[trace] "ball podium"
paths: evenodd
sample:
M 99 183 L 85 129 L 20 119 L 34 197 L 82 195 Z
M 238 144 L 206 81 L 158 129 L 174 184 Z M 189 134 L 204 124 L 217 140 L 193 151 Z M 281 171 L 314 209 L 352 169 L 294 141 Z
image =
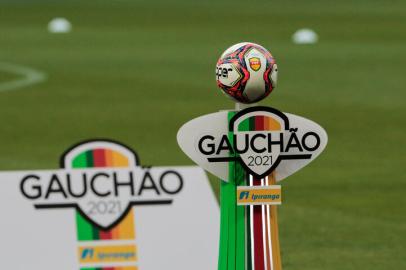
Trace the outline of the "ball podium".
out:
M 271 187 L 277 183 L 273 172 L 262 178 L 254 177 L 246 171 L 238 160 L 234 159 L 229 161 L 229 177 L 228 182 L 222 182 L 220 191 L 221 211 L 220 245 L 219 264 L 219 270 L 233 269 L 237 270 L 254 269 L 273 269 L 277 270 L 281 269 L 281 261 L 278 234 L 277 211 L 277 206 L 273 204 L 279 204 L 280 200 L 268 204 L 258 205 L 250 204 L 238 205 L 237 201 L 247 197 L 249 193 L 238 192 L 238 187 Z M 263 129 L 265 122 L 258 118 L 248 122 L 240 129 L 249 131 L 259 129 Z M 236 113 L 235 111 L 228 113 L 230 120 Z M 231 130 L 228 135 L 231 141 L 234 134 Z M 255 157 L 253 161 L 255 164 Z
M 277 208 L 282 202 L 281 186 L 279 182 L 304 167 L 316 158 L 326 147 L 328 138 L 324 128 L 312 121 L 293 114 L 282 112 L 274 108 L 240 103 L 256 102 L 268 96 L 276 85 L 276 64 L 271 54 L 260 45 L 244 42 L 232 46 L 220 57 L 216 69 L 217 84 L 227 95 L 237 101 L 235 109 L 200 116 L 188 122 L 181 127 L 177 135 L 178 144 L 185 154 L 201 167 L 221 180 L 220 199 L 220 233 L 218 270 L 282 270 L 282 263 L 279 241 Z
M 242 110 L 224 111 L 199 117 L 183 125 L 178 133 L 177 139 L 182 150 L 195 162 L 203 168 L 221 179 L 220 202 L 221 211 L 219 265 L 218 270 L 282 270 L 278 231 L 277 208 L 281 201 L 281 188 L 277 183 L 305 166 L 317 157 L 323 150 L 327 143 L 327 134 L 319 125 L 307 119 L 292 114 L 284 113 L 272 108 L 253 106 Z

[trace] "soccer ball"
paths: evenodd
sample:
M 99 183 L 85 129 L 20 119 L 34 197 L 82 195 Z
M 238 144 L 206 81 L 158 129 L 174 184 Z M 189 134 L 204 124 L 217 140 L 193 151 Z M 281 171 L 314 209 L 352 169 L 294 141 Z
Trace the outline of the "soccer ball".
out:
M 216 76 L 217 84 L 223 91 L 226 95 L 241 103 L 254 103 L 263 99 L 269 95 L 276 86 L 277 80 L 277 65 L 273 57 L 270 52 L 260 45 L 249 42 L 245 42 L 236 44 L 228 48 L 221 56 L 216 65 Z

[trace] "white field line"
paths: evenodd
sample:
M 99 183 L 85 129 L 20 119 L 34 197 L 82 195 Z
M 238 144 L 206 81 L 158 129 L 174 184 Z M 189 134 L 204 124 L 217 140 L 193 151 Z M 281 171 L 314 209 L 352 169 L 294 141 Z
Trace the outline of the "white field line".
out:
M 0 83 L 0 92 L 4 92 L 17 90 L 27 86 L 43 82 L 47 79 L 47 74 L 43 72 L 27 67 L 19 65 L 8 63 L 0 62 L 0 70 L 15 74 L 20 75 L 20 77 L 7 82 Z

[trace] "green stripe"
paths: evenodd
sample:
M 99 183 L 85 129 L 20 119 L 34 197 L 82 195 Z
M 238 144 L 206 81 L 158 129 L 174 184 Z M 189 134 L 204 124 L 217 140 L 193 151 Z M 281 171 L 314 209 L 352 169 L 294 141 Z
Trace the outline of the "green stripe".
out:
M 77 236 L 79 241 L 86 241 L 93 240 L 93 226 L 86 220 L 83 217 L 77 210 L 76 212 L 76 216 L 77 232 Z
M 250 123 L 250 118 L 248 118 L 244 120 L 239 124 L 238 129 L 238 131 L 246 131 L 248 130 L 249 132 L 249 129 L 246 128 L 249 127 Z
M 99 240 L 99 230 L 97 229 L 85 219 L 84 219 L 82 215 L 77 211 L 76 213 L 77 235 L 79 241 Z M 89 168 L 93 167 L 93 154 L 91 150 L 90 150 L 76 156 L 72 162 L 72 168 Z
M 75 168 L 88 168 L 87 161 L 86 153 L 79 154 L 81 155 L 76 156 L 72 163 L 72 167 Z
M 233 198 L 233 194 L 235 194 L 235 186 L 232 180 L 233 168 L 232 162 L 230 162 L 229 171 L 229 182 L 221 181 L 220 190 L 221 215 L 220 234 L 220 242 L 219 259 L 218 270 L 235 270 L 235 255 L 235 215 L 232 210 L 235 205 L 235 195 Z M 228 118 L 229 120 L 234 116 L 235 112 L 228 112 Z
M 87 167 L 88 168 L 93 168 L 94 166 L 93 151 L 91 150 L 87 151 L 86 151 Z
M 77 210 L 76 213 L 77 235 L 79 241 L 86 241 L 93 240 L 93 226 L 86 220 L 83 217 Z M 87 154 L 88 153 L 84 152 L 75 157 L 75 158 L 72 163 L 72 167 L 75 168 L 86 168 L 88 167 L 87 160 Z
M 220 180 L 220 205 L 221 203 L 220 212 L 220 235 L 219 256 L 218 269 L 221 270 L 227 270 L 228 248 L 228 219 L 229 221 L 228 213 L 228 209 L 226 203 L 227 198 L 226 193 L 228 183 L 224 181 Z
M 229 177 L 228 182 L 221 181 L 220 199 L 221 205 L 221 216 L 220 239 L 219 270 L 245 270 L 245 254 L 246 250 L 245 235 L 246 235 L 245 228 L 245 207 L 241 206 L 237 206 L 237 185 L 245 185 L 245 171 L 239 162 L 229 162 Z M 250 130 L 250 120 L 247 119 L 241 122 L 237 130 L 242 131 L 246 131 Z M 236 112 L 229 112 L 228 117 L 229 122 Z M 229 132 L 229 139 L 232 144 L 233 142 L 233 132 Z
M 241 131 L 249 131 L 250 124 L 250 120 L 249 118 L 244 120 L 240 123 L 238 130 Z
M 94 226 L 92 226 L 93 228 L 92 232 L 93 236 L 93 240 L 99 240 L 100 238 L 100 230 L 98 229 Z
M 236 174 L 236 162 L 229 162 L 229 174 L 228 189 L 227 193 L 228 199 L 227 207 L 229 212 L 228 217 L 229 215 L 229 221 L 228 232 L 229 236 L 228 245 L 228 270 L 235 270 L 237 261 L 237 220 L 236 189 L 236 179 L 237 181 Z M 234 138 L 232 130 L 228 135 L 231 144 L 234 144 Z M 228 117 L 228 123 L 231 119 L 235 114 L 236 112 L 229 112 Z
M 236 232 L 237 236 L 236 249 L 236 270 L 245 270 L 245 248 L 246 244 L 245 242 L 246 238 L 245 225 L 245 218 L 246 206 L 237 206 L 236 213 L 236 226 L 237 224 Z M 245 185 L 245 172 L 241 164 L 236 162 L 235 167 L 235 177 L 238 186 Z
M 249 131 L 255 131 L 255 117 L 250 117 L 249 120 L 250 118 L 250 122 Z
M 228 270 L 236 270 L 236 264 L 237 232 L 237 217 L 236 213 L 237 209 L 236 200 L 235 167 L 235 162 L 229 162 L 229 179 L 228 192 L 227 196 L 229 196 L 228 200 L 229 218 L 229 224 L 228 229 L 229 227 L 228 256 Z
M 247 118 L 240 123 L 238 127 L 238 131 L 255 131 L 255 123 L 256 117 L 254 116 L 250 116 L 252 117 Z
M 236 270 L 247 270 L 246 265 L 246 246 L 250 243 L 246 243 L 246 235 L 250 236 L 246 234 L 246 212 L 249 207 L 243 206 L 239 206 L 237 209 L 237 266 Z M 234 176 L 237 182 L 237 186 L 246 186 L 246 173 L 244 169 L 240 163 L 237 163 L 235 167 L 235 174 Z M 252 123 L 255 123 L 255 117 L 251 117 L 243 121 L 240 125 L 239 130 L 242 131 L 248 131 L 252 130 Z M 250 269 L 251 265 L 248 266 Z
M 251 244 L 251 239 L 250 224 L 251 226 L 250 217 L 250 208 L 251 207 L 247 206 L 246 227 L 246 239 L 247 243 L 246 244 L 247 262 L 247 266 L 246 270 L 252 270 L 252 263 Z

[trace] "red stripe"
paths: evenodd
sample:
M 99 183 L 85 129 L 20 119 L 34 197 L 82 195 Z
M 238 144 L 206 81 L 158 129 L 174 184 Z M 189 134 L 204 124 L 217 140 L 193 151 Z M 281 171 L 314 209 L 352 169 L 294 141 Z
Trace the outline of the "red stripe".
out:
M 104 149 L 96 149 L 92 151 L 94 152 L 93 153 L 94 167 L 106 167 L 105 151 Z
M 254 252 L 254 260 L 255 270 L 263 270 L 265 269 L 264 265 L 263 234 L 263 226 L 262 211 L 262 207 L 263 206 L 259 205 L 257 206 L 253 206 L 253 224 Z M 253 186 L 257 186 L 261 185 L 261 180 L 253 178 Z
M 108 240 L 112 239 L 112 232 L 111 230 L 107 231 L 100 230 L 99 236 L 101 240 Z
M 264 116 L 256 116 L 255 119 L 255 131 L 263 131 L 264 129 Z
M 103 270 L 115 270 L 115 267 L 103 267 Z

